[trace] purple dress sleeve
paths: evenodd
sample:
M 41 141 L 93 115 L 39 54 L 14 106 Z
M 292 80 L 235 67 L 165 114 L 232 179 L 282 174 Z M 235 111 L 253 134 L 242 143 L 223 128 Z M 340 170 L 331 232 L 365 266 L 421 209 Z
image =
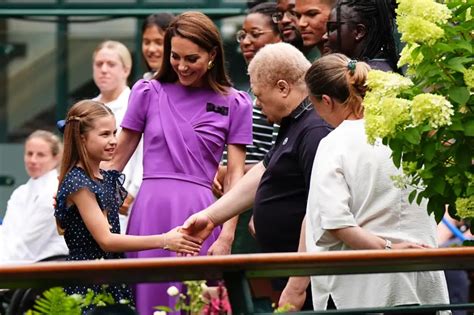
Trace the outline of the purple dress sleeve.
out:
M 240 91 L 236 91 L 228 97 L 234 98 L 231 101 L 230 118 L 230 122 L 229 131 L 227 139 L 227 144 L 246 144 L 244 145 L 252 144 L 252 101 L 249 95 L 245 92 Z
M 150 103 L 150 95 L 151 83 L 146 80 L 139 80 L 133 87 L 130 95 L 127 110 L 121 124 L 121 127 L 124 128 L 139 132 L 143 132 L 145 128 L 147 114 Z

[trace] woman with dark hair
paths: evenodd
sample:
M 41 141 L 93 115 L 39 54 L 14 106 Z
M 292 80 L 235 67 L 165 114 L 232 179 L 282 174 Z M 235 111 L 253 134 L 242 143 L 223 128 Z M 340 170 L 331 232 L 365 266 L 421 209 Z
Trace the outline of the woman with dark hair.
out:
M 367 62 L 372 68 L 387 71 L 396 71 L 399 57 L 396 46 L 396 41 L 394 37 L 395 28 L 394 23 L 395 14 L 392 0 L 339 0 L 336 6 L 331 13 L 327 25 L 327 34 L 323 36 L 325 53 L 342 53 L 353 59 Z
M 249 63 L 258 50 L 267 44 L 279 42 L 282 40 L 281 39 L 277 23 L 273 22 L 272 16 L 277 13 L 276 7 L 276 3 L 265 2 L 252 7 L 248 12 L 243 24 L 241 30 L 237 32 L 236 37 L 246 63 Z
M 122 170 L 138 143 L 143 132 L 144 138 L 144 176 L 130 219 L 127 233 L 131 235 L 159 234 L 182 224 L 187 217 L 214 202 L 211 186 L 226 143 L 228 148 L 228 166 L 226 180 L 230 188 L 244 173 L 245 145 L 252 143 L 252 108 L 250 96 L 233 88 L 225 70 L 222 40 L 214 23 L 204 14 L 197 12 L 185 12 L 178 16 L 167 29 L 164 39 L 163 63 L 157 75 L 151 81 L 141 80 L 133 86 L 128 109 L 123 120 L 116 154 L 112 162 L 111 168 Z M 166 294 L 169 283 L 138 285 L 136 290 L 138 310 L 142 314 L 149 314 L 156 305 L 174 305 L 175 299 Z M 228 254 L 234 238 L 235 220 L 224 224 L 222 231 L 216 228 L 209 240 L 203 243 L 201 254 Z M 128 253 L 131 258 L 168 257 L 172 254 L 164 249 Z
M 144 79 L 151 79 L 153 76 L 159 69 L 161 65 L 163 57 L 163 47 L 164 35 L 166 30 L 173 19 L 174 15 L 167 13 L 159 13 L 157 14 L 153 14 L 147 17 L 143 22 L 141 31 L 142 35 L 142 53 L 149 72 L 144 73 Z

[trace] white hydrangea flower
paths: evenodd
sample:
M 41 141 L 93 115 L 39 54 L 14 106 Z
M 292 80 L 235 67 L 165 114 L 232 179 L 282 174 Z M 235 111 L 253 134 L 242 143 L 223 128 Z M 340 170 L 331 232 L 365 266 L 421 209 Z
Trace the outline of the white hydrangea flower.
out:
M 167 289 L 167 294 L 170 296 L 176 296 L 180 293 L 177 287 L 176 286 L 172 286 Z

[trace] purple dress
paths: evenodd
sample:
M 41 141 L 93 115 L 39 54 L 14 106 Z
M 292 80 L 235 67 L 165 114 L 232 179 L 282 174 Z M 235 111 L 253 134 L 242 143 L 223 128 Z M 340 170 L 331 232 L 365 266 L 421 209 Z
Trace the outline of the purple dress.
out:
M 129 105 L 121 127 L 144 133 L 144 167 L 143 182 L 137 195 L 129 221 L 127 235 L 147 235 L 164 233 L 177 226 L 182 225 L 189 216 L 207 207 L 214 202 L 211 185 L 223 152 L 225 144 L 252 144 L 252 106 L 251 99 L 246 93 L 231 89 L 228 95 L 221 95 L 210 89 L 184 87 L 179 84 L 140 80 L 133 87 L 129 101 Z M 136 289 L 136 303 L 140 314 L 152 314 L 154 305 L 174 306 L 175 298 L 170 298 L 166 293 L 167 288 L 175 283 L 162 283 L 160 284 L 139 284 Z M 128 258 L 168 257 L 176 255 L 168 251 L 158 249 L 129 253 Z M 216 228 L 202 246 L 201 254 L 205 255 L 208 249 L 219 235 L 220 229 Z

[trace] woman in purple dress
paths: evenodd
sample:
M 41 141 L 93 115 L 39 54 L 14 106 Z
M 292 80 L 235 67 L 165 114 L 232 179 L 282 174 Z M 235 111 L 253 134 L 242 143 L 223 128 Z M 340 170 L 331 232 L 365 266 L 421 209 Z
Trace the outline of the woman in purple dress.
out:
M 208 17 L 198 12 L 184 12 L 172 22 L 165 35 L 163 62 L 158 74 L 151 81 L 139 80 L 132 89 L 127 111 L 124 117 L 116 155 L 112 163 L 112 168 L 121 170 L 135 149 L 143 132 L 144 139 L 144 171 L 143 182 L 135 202 L 127 233 L 131 235 L 144 235 L 162 233 L 182 224 L 186 218 L 211 204 L 214 200 L 211 190 L 212 181 L 226 144 L 228 145 L 228 175 L 226 179 L 231 187 L 244 173 L 245 145 L 252 143 L 252 106 L 250 97 L 245 93 L 233 89 L 225 71 L 222 41 L 216 27 Z M 139 314 L 152 314 L 153 306 L 162 305 L 174 306 L 175 299 L 167 296 L 166 291 L 170 283 L 156 284 L 139 284 L 136 290 L 137 303 Z M 223 225 L 222 230 L 216 229 L 202 247 L 201 254 L 229 254 L 234 235 L 235 221 Z M 168 257 L 174 254 L 164 250 L 149 250 L 127 254 L 130 258 Z

